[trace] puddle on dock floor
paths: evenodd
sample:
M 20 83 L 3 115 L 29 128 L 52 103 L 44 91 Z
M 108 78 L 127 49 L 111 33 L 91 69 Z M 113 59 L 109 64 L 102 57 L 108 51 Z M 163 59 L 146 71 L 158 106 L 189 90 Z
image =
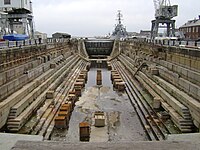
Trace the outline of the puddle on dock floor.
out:
M 134 110 L 129 101 L 128 96 L 124 93 L 118 93 L 114 91 L 111 83 L 110 76 L 110 72 L 106 69 L 102 69 L 102 75 L 103 79 L 101 87 L 96 86 L 96 68 L 92 68 L 88 73 L 88 81 L 82 94 L 74 109 L 71 116 L 68 130 L 61 130 L 55 129 L 52 135 L 51 140 L 60 141 L 79 142 L 79 123 L 85 121 L 89 122 L 92 126 L 91 127 L 90 142 L 103 142 L 110 141 L 114 142 L 121 141 L 142 141 L 146 140 L 145 134 L 141 125 Z M 104 111 L 106 120 L 106 126 L 102 128 L 98 128 L 94 127 L 94 123 L 93 114 L 96 111 Z

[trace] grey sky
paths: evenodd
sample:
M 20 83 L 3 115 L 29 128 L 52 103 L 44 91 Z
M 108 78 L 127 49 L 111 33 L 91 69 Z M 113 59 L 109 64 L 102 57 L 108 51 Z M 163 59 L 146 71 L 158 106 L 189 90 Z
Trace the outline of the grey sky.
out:
M 123 23 L 126 27 L 127 31 L 134 32 L 138 32 L 141 30 L 150 30 L 151 24 L 151 20 L 154 19 L 154 7 L 153 0 L 32 0 L 33 4 L 34 18 L 36 30 L 47 33 L 50 35 L 55 32 L 66 32 L 71 34 L 74 36 L 90 36 L 105 35 L 113 31 L 116 20 L 117 10 L 121 10 L 123 15 Z M 176 27 L 183 25 L 188 20 L 196 18 L 200 15 L 200 5 L 199 0 L 171 0 L 171 4 L 178 4 L 179 8 L 178 17 L 176 17 Z

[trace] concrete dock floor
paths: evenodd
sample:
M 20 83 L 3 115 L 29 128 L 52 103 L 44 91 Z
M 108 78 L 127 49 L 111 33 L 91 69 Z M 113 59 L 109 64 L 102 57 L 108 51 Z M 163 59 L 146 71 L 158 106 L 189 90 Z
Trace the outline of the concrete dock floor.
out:
M 152 142 L 129 142 L 105 143 L 79 143 L 74 143 L 54 142 L 28 142 L 20 141 L 11 149 L 14 150 L 95 150 L 122 150 L 200 150 L 200 143 L 194 142 L 190 142 L 172 141 Z
M 146 141 L 146 136 L 137 116 L 134 109 L 131 104 L 126 93 L 119 93 L 113 90 L 113 86 L 110 79 L 110 71 L 102 68 L 103 84 L 101 87 L 96 86 L 96 69 L 92 69 L 88 75 L 88 82 L 86 85 L 85 89 L 82 93 L 82 96 L 80 97 L 78 102 L 76 102 L 76 106 L 72 114 L 70 121 L 68 130 L 57 130 L 55 129 L 53 134 L 50 140 L 58 141 L 75 142 L 79 142 L 79 123 L 85 121 L 90 122 L 91 126 L 90 142 L 105 142 L 109 141 L 113 142 L 126 141 Z M 100 128 L 94 127 L 94 111 L 102 111 L 105 113 L 106 123 L 106 127 Z
M 9 150 L 15 145 L 17 141 L 22 140 L 24 140 L 24 142 L 27 141 L 42 141 L 43 139 L 43 137 L 42 136 L 34 135 L 29 135 L 17 134 L 1 133 L 0 134 L 0 150 Z

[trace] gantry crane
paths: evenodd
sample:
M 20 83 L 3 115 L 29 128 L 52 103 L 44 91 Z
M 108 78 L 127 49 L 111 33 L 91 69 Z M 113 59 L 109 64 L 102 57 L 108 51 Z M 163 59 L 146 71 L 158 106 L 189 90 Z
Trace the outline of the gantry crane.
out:
M 25 34 L 32 38 L 34 37 L 34 26 L 32 8 L 32 4 L 31 0 L 0 0 L 0 37 L 7 34 L 12 34 L 16 32 L 19 34 Z
M 171 6 L 170 1 L 171 0 L 153 0 L 155 9 L 155 20 L 152 20 L 151 35 L 151 37 L 152 41 L 155 37 L 158 37 L 158 30 L 161 26 L 158 25 L 162 24 L 162 25 L 166 24 L 166 26 L 162 26 L 162 28 L 167 28 L 167 37 L 174 36 L 175 34 L 175 20 L 173 20 L 171 19 L 177 16 L 178 9 L 178 5 L 175 5 Z

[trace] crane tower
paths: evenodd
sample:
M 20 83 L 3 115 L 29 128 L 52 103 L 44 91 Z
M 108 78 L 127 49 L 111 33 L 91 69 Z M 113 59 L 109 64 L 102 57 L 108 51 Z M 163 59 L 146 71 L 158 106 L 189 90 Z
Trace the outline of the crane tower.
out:
M 156 37 L 158 36 L 158 29 L 161 27 L 160 24 L 164 25 L 165 23 L 166 25 L 167 26 L 162 26 L 162 28 L 167 28 L 167 37 L 174 36 L 175 34 L 175 20 L 173 20 L 171 19 L 177 16 L 178 9 L 178 5 L 175 5 L 171 6 L 170 1 L 171 0 L 153 0 L 155 9 L 155 20 L 152 20 L 151 34 L 151 38 L 152 40 Z
M 32 4 L 31 0 L 0 0 L 0 35 L 2 36 L 6 34 L 14 34 L 12 33 L 24 34 L 28 35 L 31 38 L 33 38 L 34 34 L 33 20 L 32 9 Z

